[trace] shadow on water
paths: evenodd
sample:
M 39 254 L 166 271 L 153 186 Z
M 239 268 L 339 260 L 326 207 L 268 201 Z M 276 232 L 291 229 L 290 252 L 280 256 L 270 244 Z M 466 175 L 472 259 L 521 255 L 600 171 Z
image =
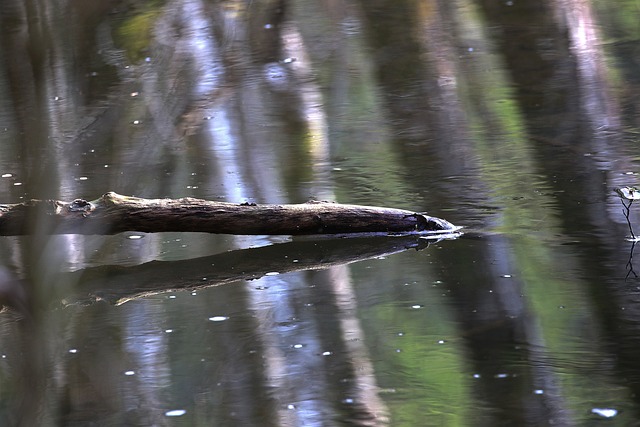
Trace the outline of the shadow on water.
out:
M 153 1 L 65 2 L 54 9 L 41 3 L 6 0 L 0 10 L 0 203 L 15 203 L 31 198 L 93 199 L 108 191 L 150 198 L 187 196 L 236 202 L 297 203 L 314 199 L 403 208 L 442 217 L 467 229 L 462 239 L 428 242 L 412 237 L 291 241 L 283 237 L 126 233 L 114 236 L 49 235 L 47 215 L 31 217 L 32 235 L 0 238 L 0 302 L 13 308 L 0 312 L 0 424 L 7 425 L 417 425 L 594 425 L 606 419 L 627 426 L 640 419 L 640 314 L 634 252 L 627 223 L 640 224 L 640 214 L 634 206 L 625 213 L 613 188 L 638 185 L 637 8 L 631 3 L 455 0 L 450 2 L 265 0 L 260 2 L 183 0 Z

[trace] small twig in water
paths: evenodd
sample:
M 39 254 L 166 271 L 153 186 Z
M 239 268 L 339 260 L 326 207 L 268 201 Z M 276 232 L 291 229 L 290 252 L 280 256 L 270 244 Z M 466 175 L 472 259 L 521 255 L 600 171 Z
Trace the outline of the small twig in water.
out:
M 629 201 L 628 205 L 625 204 L 624 200 L 622 200 L 622 203 L 624 207 L 623 213 L 627 221 L 628 226 L 631 234 L 631 238 L 636 241 L 636 237 L 633 231 L 631 223 L 629 216 L 630 216 L 630 208 L 633 202 L 633 200 Z
M 632 226 L 630 219 L 630 208 L 634 200 L 640 200 L 640 191 L 633 187 L 623 187 L 614 189 L 619 196 L 624 207 L 623 213 L 627 222 L 631 234 L 631 238 L 635 241 L 636 237 L 633 231 Z M 627 205 L 624 200 L 628 200 L 629 202 Z
M 623 213 L 627 222 L 631 235 L 632 245 L 630 250 L 629 257 L 626 267 L 628 271 L 625 277 L 626 281 L 632 273 L 635 278 L 638 278 L 638 274 L 634 271 L 633 264 L 633 255 L 636 243 L 639 241 L 633 230 L 630 218 L 630 208 L 634 200 L 640 199 L 640 191 L 633 187 L 623 187 L 615 189 L 616 193 L 620 196 L 624 208 Z M 629 200 L 627 205 L 624 200 Z
M 634 271 L 633 264 L 633 257 L 634 249 L 637 241 L 633 241 L 632 244 L 630 251 L 628 263 L 627 263 L 626 267 L 628 270 L 627 274 L 625 277 L 625 281 L 628 279 L 631 274 L 633 274 L 635 278 L 638 278 L 638 274 Z

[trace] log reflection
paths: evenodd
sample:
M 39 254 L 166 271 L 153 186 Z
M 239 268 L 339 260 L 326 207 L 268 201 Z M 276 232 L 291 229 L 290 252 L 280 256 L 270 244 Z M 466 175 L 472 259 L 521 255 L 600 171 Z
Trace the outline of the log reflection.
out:
M 68 283 L 77 283 L 77 291 L 64 299 L 63 304 L 91 303 L 100 300 L 115 304 L 121 304 L 135 298 L 161 293 L 184 290 L 193 290 L 232 283 L 243 280 L 255 280 L 271 272 L 286 273 L 307 270 L 325 269 L 331 267 L 388 255 L 411 249 L 421 250 L 430 245 L 428 240 L 415 236 L 398 236 L 343 239 L 310 239 L 257 248 L 237 250 L 211 256 L 181 261 L 155 261 L 132 267 L 104 266 L 68 273 Z

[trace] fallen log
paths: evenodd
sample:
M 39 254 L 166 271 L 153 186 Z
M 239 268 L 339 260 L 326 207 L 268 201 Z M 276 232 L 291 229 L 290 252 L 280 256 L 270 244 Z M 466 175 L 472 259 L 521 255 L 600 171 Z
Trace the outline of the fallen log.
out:
M 322 202 L 310 202 L 302 204 L 267 204 L 215 202 L 192 198 L 170 199 L 147 199 L 120 195 L 110 191 L 92 202 L 80 198 L 69 202 L 54 200 L 32 200 L 18 204 L 0 204 L 0 235 L 22 235 L 31 233 L 36 224 L 46 224 L 47 234 L 114 234 L 127 231 L 150 232 L 197 232 L 244 235 L 292 235 L 374 233 L 418 233 L 431 234 L 456 232 L 460 228 L 442 219 L 406 210 Z

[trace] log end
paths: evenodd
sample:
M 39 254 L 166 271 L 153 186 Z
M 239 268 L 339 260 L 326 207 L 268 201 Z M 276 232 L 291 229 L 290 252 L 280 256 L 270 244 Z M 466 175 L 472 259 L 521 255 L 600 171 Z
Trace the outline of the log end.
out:
M 416 215 L 417 225 L 417 231 L 455 231 L 461 228 L 443 219 L 436 217 L 432 217 L 425 214 L 418 213 L 414 215 Z

